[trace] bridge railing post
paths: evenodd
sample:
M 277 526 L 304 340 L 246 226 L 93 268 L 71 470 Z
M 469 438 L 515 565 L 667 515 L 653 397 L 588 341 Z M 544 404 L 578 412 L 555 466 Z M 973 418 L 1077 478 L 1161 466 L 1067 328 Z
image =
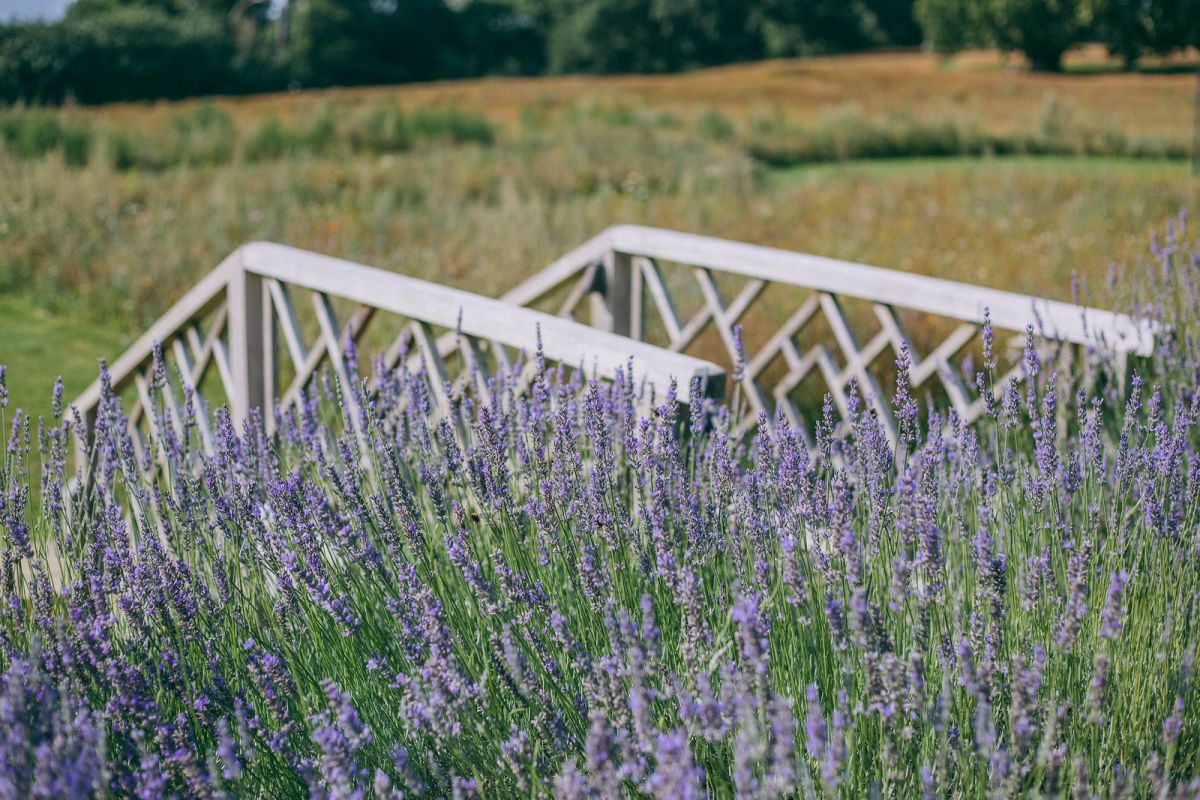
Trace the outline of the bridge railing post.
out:
M 262 277 L 249 272 L 243 266 L 231 275 L 227 291 L 228 327 L 230 362 L 234 380 L 233 395 L 229 399 L 234 421 L 240 426 L 248 419 L 253 408 L 269 410 L 270 399 L 267 393 L 270 388 L 266 350 L 270 337 L 266 336 L 267 323 L 270 319 L 266 307 L 266 296 Z
M 611 250 L 605 254 L 595 285 L 597 290 L 591 296 L 591 308 L 592 326 L 607 331 L 640 339 L 640 325 L 635 325 L 634 275 L 631 255 Z M 639 335 L 633 336 L 636 327 Z

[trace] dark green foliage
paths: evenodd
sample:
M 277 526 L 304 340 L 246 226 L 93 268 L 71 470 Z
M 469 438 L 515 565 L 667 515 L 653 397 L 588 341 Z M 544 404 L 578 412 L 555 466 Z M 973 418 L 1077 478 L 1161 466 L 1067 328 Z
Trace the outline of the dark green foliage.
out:
M 397 83 L 479 75 L 527 75 L 547 73 L 658 73 L 771 57 L 789 57 L 928 43 L 944 54 L 979 45 L 1023 52 L 1036 70 L 1059 70 L 1064 51 L 1081 42 L 1098 40 L 1131 65 L 1141 54 L 1169 52 L 1200 43 L 1200 0 L 740 0 L 290 0 L 274 15 L 270 0 L 75 0 L 62 22 L 0 24 L 0 103 L 55 104 L 71 99 L 86 103 L 258 92 L 303 87 Z
M 450 48 L 453 64 L 449 65 L 453 74 L 470 75 L 533 75 L 544 71 L 546 63 L 545 30 L 536 25 L 534 18 L 515 9 L 510 3 L 494 0 L 476 0 L 464 6 L 458 14 L 454 28 L 454 46 Z
M 442 0 L 389 0 L 385 3 L 366 0 L 308 0 L 296 7 L 289 3 L 287 18 L 289 39 L 286 55 L 291 79 L 310 86 L 370 84 L 425 80 L 443 75 L 442 55 L 451 33 L 453 16 Z
M 1200 44 L 1200 0 L 1111 0 L 1098 4 L 1094 22 L 1096 34 L 1113 54 L 1123 58 L 1130 65 L 1143 53 L 1167 53 L 1180 48 Z
M 67 27 L 75 49 L 68 68 L 70 92 L 80 101 L 87 103 L 148 98 L 175 98 L 220 92 L 229 80 L 229 65 L 233 50 L 219 21 L 205 15 L 172 15 L 162 9 L 147 5 L 124 5 L 85 14 L 71 14 L 62 24 Z
M 1063 54 L 1073 46 L 1089 41 L 1101 41 L 1111 53 L 1122 58 L 1130 65 L 1145 53 L 1163 54 L 1193 46 L 1200 42 L 1200 0 L 916 0 L 916 14 L 928 38 L 939 52 L 948 53 L 974 46 L 992 46 L 1023 53 L 1036 71 L 1057 71 L 1061 69 Z
M 948 54 L 971 47 L 984 44 L 986 39 L 986 26 L 982 19 L 984 11 L 983 4 L 972 0 L 916 0 L 915 13 L 927 38 L 939 53 Z
M 293 87 L 392 83 L 491 74 L 666 72 L 772 56 L 835 52 L 885 45 L 915 45 L 921 40 L 909 0 L 813 0 L 801 4 L 785 0 L 426 0 L 293 0 L 272 16 L 268 0 L 76 0 L 61 23 L 0 25 L 0 102 L 58 103 L 71 97 L 86 103 L 265 91 Z
M 67 95 L 71 80 L 68 71 L 78 45 L 72 32 L 63 25 L 51 25 L 38 23 L 0 25 L 0 101 L 35 103 L 59 103 Z

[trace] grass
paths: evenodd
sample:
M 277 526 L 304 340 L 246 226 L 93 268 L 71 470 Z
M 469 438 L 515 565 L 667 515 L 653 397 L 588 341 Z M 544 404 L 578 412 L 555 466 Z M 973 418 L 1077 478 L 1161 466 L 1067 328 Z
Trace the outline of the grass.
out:
M 948 67 L 923 54 L 897 53 L 741 65 L 674 76 L 489 80 L 39 112 L 16 109 L 5 112 L 0 160 L 0 291 L 18 294 L 30 308 L 103 325 L 116 341 L 139 332 L 239 243 L 257 238 L 284 242 L 495 295 L 614 222 L 634 222 L 683 229 L 1064 299 L 1074 271 L 1090 285 L 1103 284 L 1111 261 L 1126 261 L 1143 250 L 1143 232 L 1196 201 L 1199 185 L 1179 159 L 1084 157 L 901 158 L 840 161 L 774 168 L 753 157 L 755 143 L 768 134 L 790 148 L 815 130 L 835 134 L 821 158 L 851 156 L 843 142 L 865 120 L 894 126 L 895 144 L 916 143 L 905 119 L 948 120 L 980 135 L 1078 144 L 1111 133 L 1127 143 L 1149 140 L 1178 142 L 1190 134 L 1190 77 L 1178 75 L 1026 75 L 1006 73 L 994 55 L 966 53 Z M 81 167 L 79 131 L 90 131 L 89 156 Z
M 48 407 L 56 377 L 63 377 L 65 394 L 68 399 L 76 395 L 95 379 L 98 356 L 116 357 L 129 340 L 110 327 L 39 309 L 23 298 L 0 295 L 0 362 L 8 366 L 7 381 L 11 401 L 15 406 L 28 409 L 40 409 Z
M 136 334 L 243 240 L 276 240 L 495 295 L 615 221 L 636 222 L 690 230 L 1067 300 L 1073 270 L 1098 294 L 1111 263 L 1129 260 L 1144 250 L 1144 231 L 1196 200 L 1197 184 L 1177 162 L 1056 158 L 887 160 L 763 170 L 722 145 L 686 146 L 607 135 L 542 148 L 451 148 L 339 162 L 319 159 L 149 173 L 115 173 L 98 167 L 76 172 L 52 160 L 0 166 L 12 194 L 0 214 L 6 261 L 0 284 L 24 299 L 6 302 L 81 325 L 84 320 L 102 325 L 108 336 L 80 335 L 92 355 L 117 356 L 122 342 Z M 42 385 L 52 380 L 59 362 L 45 359 L 32 364 Z M 28 345 L 11 311 L 4 317 L 13 329 L 4 350 Z M 68 325 L 59 338 L 76 335 Z
M 270 445 L 218 423 L 213 454 L 200 453 L 194 424 L 139 465 L 120 418 L 102 412 L 89 495 L 65 509 L 59 502 L 66 429 L 54 425 L 27 446 L 47 470 L 28 465 L 17 436 L 0 458 L 3 706 L 11 731 L 4 774 L 21 792 L 53 778 L 131 795 L 161 780 L 176 795 L 223 789 L 241 796 L 346 796 L 391 782 L 417 795 L 570 795 L 581 768 L 602 797 L 637 788 L 675 798 L 690 787 L 725 797 L 753 782 L 806 777 L 811 797 L 1024 795 L 1168 795 L 1200 770 L 1200 727 L 1193 669 L 1197 588 L 1197 287 L 1187 247 L 1168 238 L 1146 268 L 1126 272 L 1122 292 L 1161 313 L 1166 331 L 1137 406 L 1108 383 L 1081 414 L 1066 381 L 1043 369 L 976 429 L 950 431 L 934 418 L 890 445 L 867 413 L 817 432 L 818 443 L 841 457 L 804 461 L 799 436 L 780 430 L 743 451 L 726 438 L 722 413 L 677 426 L 664 414 L 639 429 L 619 390 L 557 387 L 529 406 L 502 391 L 435 424 L 415 380 L 384 381 L 365 440 L 347 434 L 328 391 Z M 614 221 L 667 226 L 1061 298 L 1077 273 L 1090 298 L 1104 297 L 1109 263 L 1140 260 L 1145 232 L 1198 198 L 1181 160 L 1046 157 L 871 160 L 770 169 L 749 153 L 747 134 L 773 129 L 789 147 L 838 114 L 837 135 L 905 108 L 917 119 L 948 119 L 999 138 L 1110 132 L 1128 143 L 1188 136 L 1191 78 L 1174 75 L 1008 75 L 992 55 L 971 54 L 942 69 L 930 55 L 877 55 L 738 66 L 674 77 L 489 81 L 66 111 L 11 128 L 18 147 L 0 158 L 0 351 L 15 404 L 43 411 L 55 373 L 73 396 L 95 368 L 243 240 L 272 239 L 495 295 Z M 75 132 L 87 128 L 95 148 L 81 167 Z M 48 561 L 70 585 L 55 593 L 42 569 Z M 34 483 L 30 529 L 23 526 L 24 482 Z
M 1062 177 L 1073 176 L 1103 177 L 1116 175 L 1169 180 L 1187 184 L 1190 178 L 1190 166 L 1175 159 L 1132 158 L 1077 156 L 1007 156 L 997 157 L 955 156 L 951 157 L 913 157 L 862 159 L 848 162 L 803 164 L 771 170 L 769 177 L 771 181 L 781 185 L 793 185 L 827 177 L 861 177 L 879 179 L 904 179 L 915 174 L 934 175 L 972 173 L 985 175 L 992 178 L 1020 172 Z
M 401 86 L 336 89 L 176 103 L 120 104 L 81 111 L 127 130 L 147 130 L 169 124 L 172 117 L 208 102 L 231 113 L 239 130 L 251 132 L 273 116 L 285 122 L 310 119 L 321 106 L 343 104 L 350 109 L 390 102 L 412 107 L 455 107 L 484 114 L 510 131 L 532 115 L 551 118 L 583 101 L 693 119 L 714 108 L 740 123 L 781 112 L 798 122 L 812 122 L 832 110 L 853 106 L 871 117 L 906 111 L 919 118 L 939 118 L 954 115 L 979 119 L 986 130 L 1004 133 L 1034 128 L 1050 99 L 1124 134 L 1188 138 L 1191 131 L 1192 74 L 1105 73 L 1048 75 L 1013 72 L 995 53 L 965 53 L 946 63 L 931 53 L 891 52 L 743 64 L 664 76 L 572 76 L 548 78 L 494 78 Z M 1081 51 L 1068 60 L 1069 66 L 1096 62 L 1096 51 Z
M 1144 268 L 1124 274 L 1122 291 L 1154 300 L 1156 319 L 1175 333 L 1123 395 L 1106 381 L 1076 397 L 1062 361 L 1042 363 L 1031 331 L 1021 381 L 1002 384 L 988 354 L 978 384 L 1002 395 L 974 426 L 921 417 L 900 370 L 888 415 L 901 422 L 894 442 L 883 433 L 879 415 L 852 402 L 840 426 L 831 405 L 810 449 L 800 431 L 764 425 L 751 444 L 729 436 L 740 410 L 671 402 L 639 421 L 635 385 L 620 375 L 612 385 L 538 368 L 528 393 L 503 374 L 478 395 L 473 380 L 443 413 L 430 406 L 428 376 L 401 366 L 382 375 L 368 402 L 357 379 L 339 390 L 318 380 L 309 401 L 280 411 L 278 433 L 170 413 L 179 392 L 158 369 L 147 393 L 156 421 L 136 445 L 114 398 L 102 401 L 90 455 L 70 504 L 62 503 L 70 425 L 56 418 L 36 440 L 13 435 L 1 458 L 0 566 L 9 592 L 0 617 L 0 687 L 7 734 L 0 769 L 17 796 L 117 796 L 582 798 L 1165 797 L 1193 795 L 1200 766 L 1200 702 L 1195 673 L 1200 575 L 1200 365 L 1194 244 L 1174 229 Z M 43 489 L 28 527 L 21 522 L 31 476 Z

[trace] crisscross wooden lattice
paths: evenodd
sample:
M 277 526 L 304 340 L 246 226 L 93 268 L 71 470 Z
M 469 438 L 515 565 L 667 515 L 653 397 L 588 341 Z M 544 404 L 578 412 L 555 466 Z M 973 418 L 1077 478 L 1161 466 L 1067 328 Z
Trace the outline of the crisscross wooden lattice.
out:
M 156 367 L 177 374 L 196 405 L 196 431 L 206 452 L 215 446 L 207 412 L 210 404 L 227 402 L 234 420 L 239 424 L 260 408 L 269 430 L 273 424 L 272 405 L 277 399 L 284 408 L 303 401 L 303 391 L 326 364 L 345 387 L 352 379 L 344 354 L 350 342 L 359 343 L 372 324 L 385 343 L 384 362 L 391 369 L 406 357 L 410 371 L 424 376 L 438 415 L 449 411 L 463 380 L 475 380 L 485 392 L 490 375 L 500 372 L 520 385 L 533 376 L 532 352 L 540 341 L 545 360 L 609 380 L 631 365 L 646 399 L 664 397 L 673 379 L 685 386 L 697 377 L 716 395 L 723 390 L 723 370 L 712 364 L 542 312 L 358 264 L 275 244 L 254 243 L 243 246 L 200 282 L 109 368 L 113 392 L 128 395 L 127 413 L 137 454 L 143 455 L 147 436 L 156 436 L 160 410 L 182 431 L 187 401 L 170 390 L 161 392 L 161 408 L 152 393 Z M 86 417 L 95 413 L 102 392 L 99 380 L 72 404 Z M 354 393 L 344 392 L 352 426 L 359 420 Z M 156 364 L 156 350 L 164 363 Z
M 584 299 L 590 298 L 590 324 L 638 339 L 654 341 L 672 352 L 690 352 L 722 362 L 733 371 L 741 363 L 740 388 L 752 412 L 743 418 L 744 429 L 754 425 L 758 412 L 783 413 L 794 426 L 807 429 L 794 393 L 802 384 L 816 380 L 818 397 L 828 392 L 844 417 L 848 413 L 852 384 L 894 439 L 896 426 L 879 377 L 893 367 L 902 347 L 909 353 L 912 390 L 942 398 L 966 424 L 982 415 L 985 403 L 954 360 L 977 345 L 986 313 L 995 328 L 1021 334 L 1031 325 L 1040 343 L 1056 342 L 1060 356 L 1104 358 L 1122 373 L 1128 355 L 1149 355 L 1154 345 L 1154 326 L 1126 315 L 820 257 L 640 226 L 616 226 L 587 242 L 504 296 L 511 302 L 543 305 L 554 299 L 556 313 L 572 319 L 583 316 Z M 772 313 L 767 314 L 768 333 L 754 342 L 738 337 L 738 325 L 769 290 L 777 290 Z M 942 321 L 940 338 L 919 349 L 902 322 L 903 314 L 916 314 Z M 689 314 L 681 314 L 677 298 L 690 293 L 697 301 Z M 1011 364 L 996 383 L 1022 377 L 1021 363 Z M 714 330 L 718 341 L 700 342 L 706 332 Z M 873 331 L 865 338 L 855 332 L 873 324 Z M 847 313 L 847 302 L 859 305 L 858 314 Z M 723 292 L 720 283 L 737 284 L 733 292 Z M 652 322 L 659 334 L 649 335 Z
M 853 385 L 893 438 L 896 426 L 883 387 L 902 347 L 910 354 L 912 388 L 943 401 L 967 424 L 981 416 L 984 402 L 954 360 L 976 348 L 987 308 L 994 328 L 1020 333 L 1031 325 L 1040 341 L 1056 343 L 1060 355 L 1107 362 L 1121 374 L 1128 356 L 1152 353 L 1156 332 L 1152 324 L 1126 315 L 820 257 L 646 227 L 615 226 L 577 248 L 496 300 L 276 244 L 254 243 L 241 247 L 183 298 L 110 368 L 114 390 L 131 394 L 130 422 L 153 433 L 151 382 L 156 342 L 200 403 L 227 400 L 235 421 L 245 420 L 253 409 L 294 402 L 326 363 L 344 384 L 350 376 L 342 355 L 349 340 L 357 342 L 381 310 L 389 318 L 388 367 L 404 356 L 427 377 L 432 398 L 443 409 L 451 404 L 455 386 L 471 376 L 485 382 L 490 368 L 511 373 L 519 351 L 532 351 L 539 331 L 546 359 L 611 379 L 632 358 L 637 374 L 661 398 L 673 378 L 684 388 L 698 377 L 713 397 L 724 392 L 724 369 L 704 359 L 715 359 L 734 371 L 750 411 L 741 422 L 747 430 L 760 412 L 781 414 L 805 431 L 803 397 L 831 395 L 844 418 L 849 411 Z M 74 402 L 85 415 L 94 412 L 101 393 L 98 382 Z M 905 315 L 923 315 L 922 342 L 909 335 L 903 322 Z M 166 413 L 178 423 L 187 410 L 167 392 Z M 205 414 L 197 414 L 197 428 L 206 448 L 213 448 Z M 999 380 L 1021 377 L 1021 365 L 1015 362 Z M 762 309 L 768 310 L 739 337 L 740 326 Z M 311 302 L 295 302 L 300 292 Z

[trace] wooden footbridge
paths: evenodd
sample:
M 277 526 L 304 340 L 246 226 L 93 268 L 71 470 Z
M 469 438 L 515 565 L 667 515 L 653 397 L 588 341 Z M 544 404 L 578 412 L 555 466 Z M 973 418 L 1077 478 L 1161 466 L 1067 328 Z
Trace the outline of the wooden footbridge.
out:
M 852 382 L 892 435 L 896 429 L 883 387 L 902 345 L 909 347 L 913 390 L 943 402 L 967 423 L 981 416 L 984 403 L 956 360 L 973 353 L 987 312 L 994 328 L 1020 335 L 1031 325 L 1040 341 L 1054 343 L 1059 357 L 1114 364 L 1119 373 L 1130 355 L 1150 355 L 1155 338 L 1152 324 L 1121 314 L 822 257 L 649 227 L 622 225 L 609 228 L 495 299 L 324 255 L 266 242 L 242 245 L 173 306 L 110 368 L 112 388 L 133 398 L 128 413 L 137 441 L 151 423 L 149 387 L 156 344 L 201 403 L 226 401 L 235 420 L 245 420 L 253 410 L 299 402 L 305 388 L 326 365 L 344 382 L 350 378 L 342 353 L 350 340 L 362 344 L 370 327 L 389 367 L 405 356 L 423 367 L 433 396 L 441 405 L 465 366 L 510 370 L 540 340 L 546 360 L 608 379 L 632 361 L 636 376 L 660 398 L 674 379 L 684 396 L 692 379 L 701 379 L 709 396 L 722 397 L 736 378 L 749 409 L 743 424 L 753 425 L 758 412 L 779 413 L 803 428 L 801 397 L 831 395 L 845 415 Z M 95 412 L 102 390 L 97 382 L 73 402 L 86 417 Z M 920 323 L 923 339 L 913 342 L 905 320 Z M 198 419 L 205 448 L 212 448 L 211 434 Z M 1018 358 L 1005 376 L 1021 377 Z

